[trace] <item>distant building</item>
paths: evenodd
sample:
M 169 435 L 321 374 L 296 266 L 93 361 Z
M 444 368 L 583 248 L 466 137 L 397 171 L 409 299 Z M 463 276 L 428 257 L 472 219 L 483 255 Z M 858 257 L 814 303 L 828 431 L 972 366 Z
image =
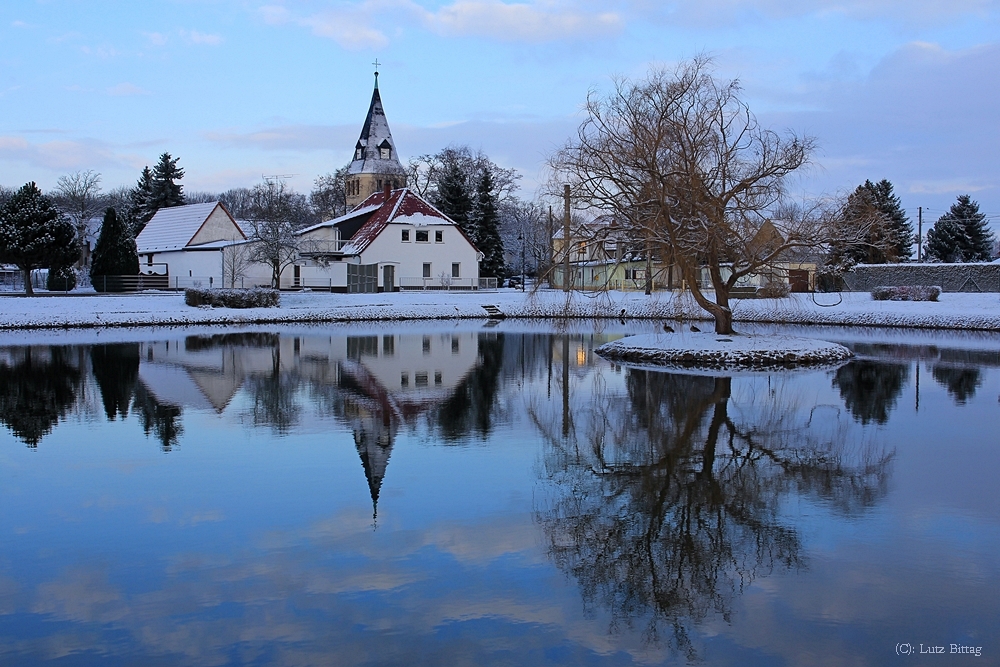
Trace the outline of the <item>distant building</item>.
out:
M 224 205 L 216 202 L 161 208 L 137 236 L 136 242 L 140 263 L 140 273 L 150 275 L 168 275 L 170 288 L 198 286 L 207 287 L 223 287 L 223 248 L 246 240 L 246 236 Z

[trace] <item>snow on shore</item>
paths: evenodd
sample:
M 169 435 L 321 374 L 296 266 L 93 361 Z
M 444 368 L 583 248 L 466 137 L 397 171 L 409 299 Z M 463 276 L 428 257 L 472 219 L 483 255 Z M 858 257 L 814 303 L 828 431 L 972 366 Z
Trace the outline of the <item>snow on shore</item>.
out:
M 631 336 L 604 344 L 594 351 L 607 359 L 636 364 L 683 368 L 753 370 L 762 370 L 778 367 L 811 366 L 833 364 L 850 358 L 854 354 L 842 345 L 814 339 L 782 335 L 719 335 L 708 333 L 684 334 L 665 333 Z
M 640 292 L 572 293 L 550 290 L 521 292 L 504 288 L 497 292 L 463 292 L 429 291 L 376 294 L 334 294 L 314 292 L 282 293 L 280 308 L 236 309 L 187 307 L 183 302 L 183 294 L 151 292 L 124 295 L 0 296 L 0 329 L 235 324 L 474 318 L 487 318 L 483 305 L 494 305 L 509 318 L 619 318 L 623 310 L 625 319 L 642 318 L 703 320 L 708 318 L 690 296 L 662 292 L 647 296 Z M 794 294 L 788 298 L 734 301 L 734 318 L 739 322 L 1000 330 L 1000 294 L 942 293 L 939 302 L 909 302 L 873 301 L 868 293 L 845 293 L 839 304 L 840 295 L 820 294 Z M 818 304 L 836 304 L 829 308 Z

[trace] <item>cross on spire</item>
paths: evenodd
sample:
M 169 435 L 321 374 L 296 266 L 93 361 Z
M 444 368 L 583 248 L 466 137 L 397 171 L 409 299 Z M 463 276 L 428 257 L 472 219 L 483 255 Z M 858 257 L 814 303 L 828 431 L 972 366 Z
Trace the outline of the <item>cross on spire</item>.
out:
M 373 64 L 375 68 L 374 77 L 375 75 L 375 88 L 377 91 L 378 87 L 378 79 L 379 73 L 378 69 L 380 65 L 380 64 L 377 58 L 376 58 L 374 63 Z

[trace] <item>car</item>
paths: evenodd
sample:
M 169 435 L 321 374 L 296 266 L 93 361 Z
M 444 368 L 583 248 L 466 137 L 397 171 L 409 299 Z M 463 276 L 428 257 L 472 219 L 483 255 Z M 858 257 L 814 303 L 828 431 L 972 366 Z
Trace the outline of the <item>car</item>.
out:
M 510 278 L 508 282 L 508 286 L 512 288 L 521 288 L 523 285 L 522 280 L 519 276 L 515 276 Z

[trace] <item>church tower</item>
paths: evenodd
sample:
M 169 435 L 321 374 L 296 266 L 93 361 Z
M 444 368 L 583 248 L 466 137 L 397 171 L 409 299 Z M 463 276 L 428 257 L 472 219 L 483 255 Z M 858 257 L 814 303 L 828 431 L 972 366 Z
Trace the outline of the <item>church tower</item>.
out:
M 354 208 L 372 194 L 383 190 L 387 184 L 392 190 L 406 186 L 406 172 L 399 159 L 381 101 L 378 84 L 378 72 L 376 68 L 374 89 L 367 117 L 354 151 L 353 160 L 350 165 L 346 181 L 346 198 L 348 211 Z

